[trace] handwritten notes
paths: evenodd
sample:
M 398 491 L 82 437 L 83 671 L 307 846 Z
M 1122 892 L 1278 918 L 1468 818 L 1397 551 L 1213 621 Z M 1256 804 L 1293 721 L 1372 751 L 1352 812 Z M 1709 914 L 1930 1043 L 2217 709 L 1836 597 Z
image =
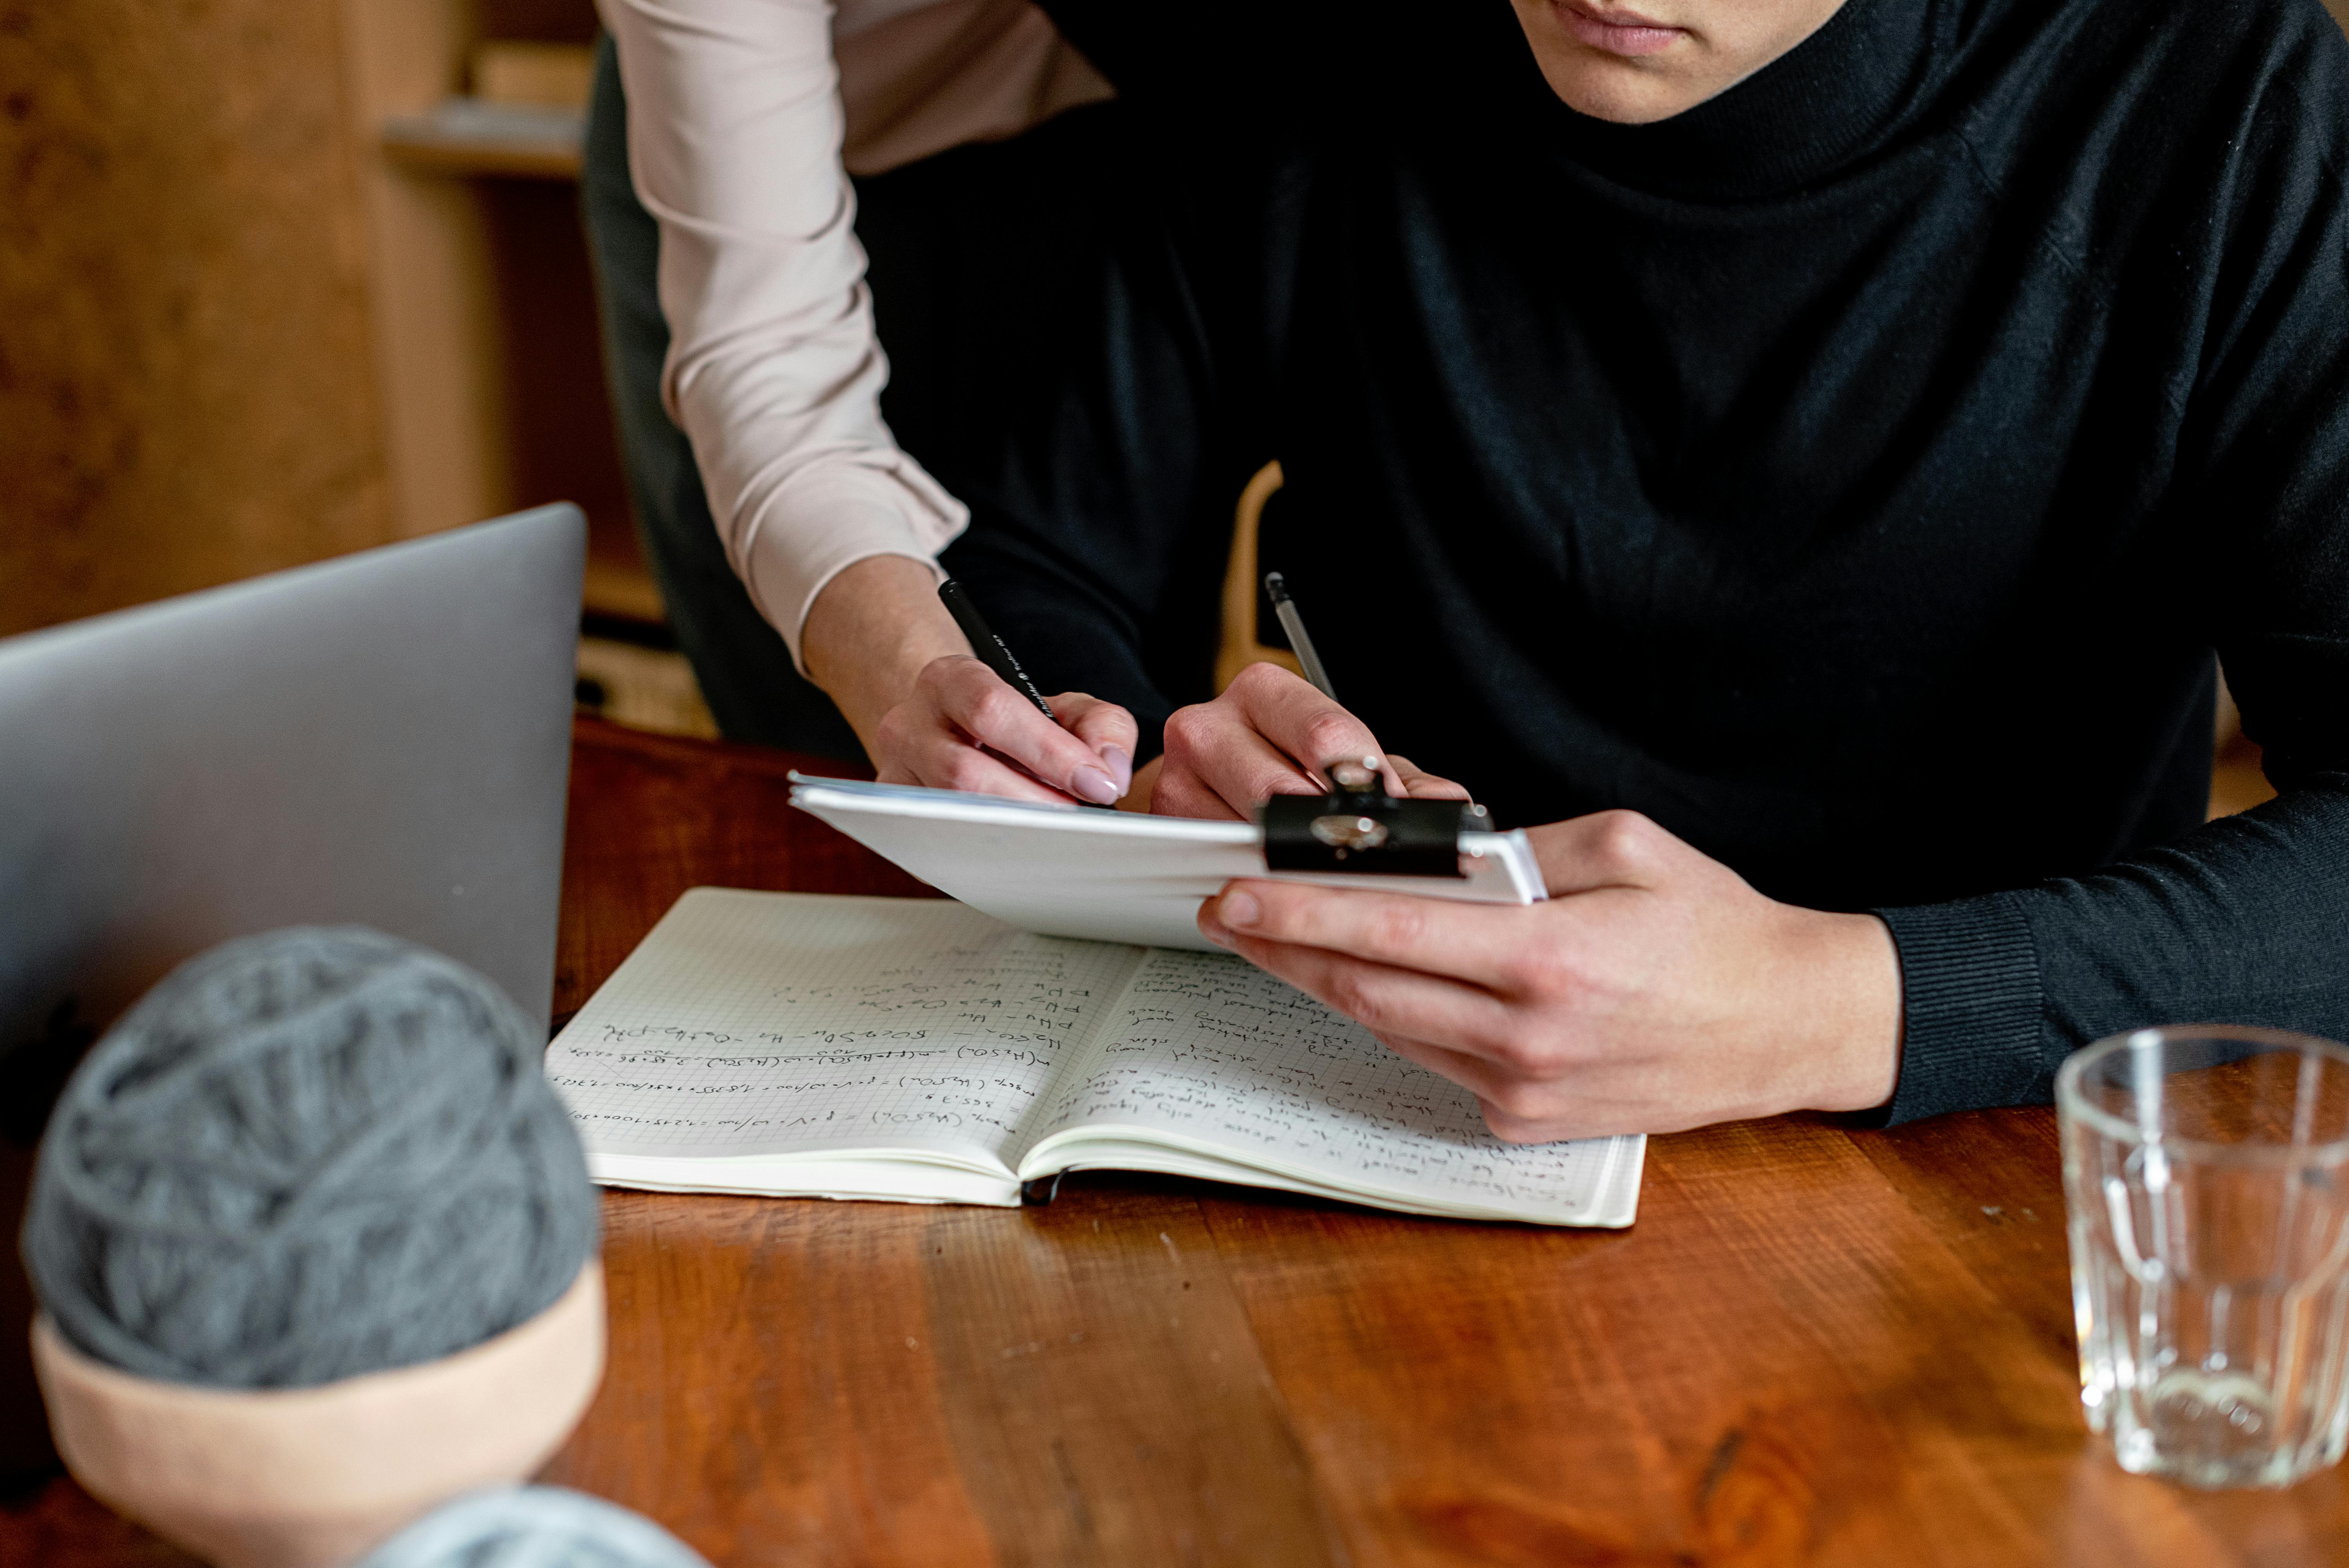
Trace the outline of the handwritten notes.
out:
M 1251 1178 L 1410 1209 L 1578 1223 L 1627 1224 L 1635 1206 L 1643 1145 L 1636 1137 L 1537 1147 L 1507 1146 L 1489 1134 L 1471 1094 L 1387 1050 L 1359 1026 L 1234 956 L 1033 936 L 957 903 L 697 890 L 686 895 L 549 1047 L 546 1073 L 569 1107 L 599 1176 L 630 1184 L 1016 1202 L 1017 1176 L 1093 1162 L 1131 1162 Z
M 1135 966 L 1137 949 L 1029 935 L 957 904 L 895 900 L 799 897 L 698 889 L 678 904 L 550 1049 L 545 1068 L 593 1150 L 638 1155 L 734 1156 L 832 1149 L 929 1148 L 1015 1162 L 1029 1110 Z
M 1423 1201 L 1573 1212 L 1609 1184 L 1609 1161 L 1623 1155 L 1617 1140 L 1529 1147 L 1504 1144 L 1486 1130 L 1473 1095 L 1387 1050 L 1360 1026 L 1233 956 L 1151 950 L 1107 1020 L 1097 1066 L 1077 1069 L 1038 1112 L 1034 1142 L 1076 1129 L 1143 1129 L 1349 1189 L 1375 1189 Z

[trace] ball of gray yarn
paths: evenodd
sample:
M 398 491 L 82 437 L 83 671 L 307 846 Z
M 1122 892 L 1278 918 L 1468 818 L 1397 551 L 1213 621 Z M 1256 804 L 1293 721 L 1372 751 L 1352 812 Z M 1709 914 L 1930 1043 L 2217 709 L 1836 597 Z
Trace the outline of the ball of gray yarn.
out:
M 597 1246 L 599 1212 L 575 1133 L 542 1071 L 543 1036 L 489 980 L 440 954 L 372 930 L 355 928 L 295 928 L 225 944 L 185 964 L 150 991 L 101 1041 L 68 1083 L 41 1145 L 24 1233 L 24 1254 L 36 1292 L 65 1337 L 91 1357 L 144 1377 L 225 1387 L 300 1387 L 432 1360 L 467 1348 L 526 1321 L 562 1296 Z
M 437 1510 L 372 1552 L 356 1568 L 709 1568 L 706 1561 L 650 1520 L 585 1493 L 551 1487 L 501 1488 L 468 1494 Z

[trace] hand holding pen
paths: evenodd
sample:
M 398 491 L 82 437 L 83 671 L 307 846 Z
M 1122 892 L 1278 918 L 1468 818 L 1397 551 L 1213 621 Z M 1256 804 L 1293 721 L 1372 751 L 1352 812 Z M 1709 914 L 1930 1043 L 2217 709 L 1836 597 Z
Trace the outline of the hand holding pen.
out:
M 1046 697 L 978 612 L 961 585 L 948 579 L 937 592 L 977 655 L 936 657 L 923 668 L 911 698 L 893 708 L 879 722 L 880 781 L 914 784 L 1019 799 L 1109 805 L 1123 797 L 1131 785 L 1137 727 L 1122 707 L 1075 691 Z

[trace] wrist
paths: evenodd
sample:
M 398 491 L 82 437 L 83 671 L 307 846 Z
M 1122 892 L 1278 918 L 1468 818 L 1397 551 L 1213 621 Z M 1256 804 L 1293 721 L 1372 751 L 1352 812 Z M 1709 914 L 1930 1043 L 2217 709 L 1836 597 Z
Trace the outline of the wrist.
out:
M 970 653 L 968 643 L 936 593 L 936 575 L 930 564 L 906 556 L 883 555 L 857 561 L 834 576 L 817 595 L 802 627 L 801 655 L 810 677 L 833 699 L 876 762 L 877 728 L 884 715 L 911 696 L 922 669 L 937 657 Z
M 1886 923 L 1873 915 L 1801 911 L 1806 929 L 1804 961 L 1793 966 L 1795 1016 L 1807 1020 L 1798 1047 L 1812 1069 L 1802 1109 L 1833 1112 L 1857 1112 L 1880 1107 L 1891 1099 L 1898 1083 L 1902 1037 L 1902 995 L 1899 953 Z

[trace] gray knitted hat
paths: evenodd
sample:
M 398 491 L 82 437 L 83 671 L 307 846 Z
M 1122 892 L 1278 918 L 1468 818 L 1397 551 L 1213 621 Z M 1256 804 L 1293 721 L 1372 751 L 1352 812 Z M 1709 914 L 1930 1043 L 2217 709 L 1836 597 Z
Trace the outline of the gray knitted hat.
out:
M 296 928 L 228 943 L 188 962 L 156 986 L 107 1035 L 68 1083 L 42 1141 L 22 1243 L 34 1289 L 67 1340 L 92 1357 L 144 1377 L 225 1387 L 299 1387 L 438 1359 L 517 1326 L 559 1299 L 597 1247 L 599 1210 L 574 1129 L 540 1068 L 543 1037 L 489 980 L 438 954 L 365 928 Z

